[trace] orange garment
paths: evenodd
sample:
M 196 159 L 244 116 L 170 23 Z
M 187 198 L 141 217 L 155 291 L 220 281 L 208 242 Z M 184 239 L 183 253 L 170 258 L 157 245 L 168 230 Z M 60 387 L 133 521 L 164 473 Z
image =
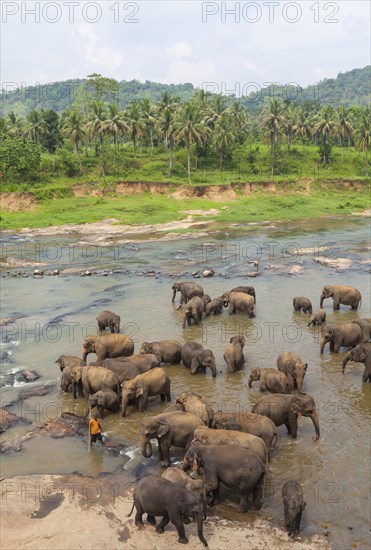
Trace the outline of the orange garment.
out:
M 90 433 L 93 435 L 97 434 L 101 432 L 100 423 L 98 419 L 96 419 L 92 418 L 89 423 L 90 425 Z

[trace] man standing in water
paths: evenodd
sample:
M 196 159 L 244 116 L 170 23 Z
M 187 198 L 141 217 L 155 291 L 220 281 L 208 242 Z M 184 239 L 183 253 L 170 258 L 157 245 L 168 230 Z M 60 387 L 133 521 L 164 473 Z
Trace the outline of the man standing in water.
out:
M 89 432 L 91 437 L 90 441 L 92 446 L 98 439 L 103 447 L 102 428 L 99 418 L 98 420 L 98 416 L 95 412 L 94 417 L 90 419 L 89 424 Z

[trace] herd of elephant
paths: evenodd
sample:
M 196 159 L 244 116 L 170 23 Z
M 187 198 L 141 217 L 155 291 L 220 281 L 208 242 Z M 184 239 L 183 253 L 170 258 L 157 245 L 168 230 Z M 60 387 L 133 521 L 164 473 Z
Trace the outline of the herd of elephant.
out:
M 230 488 L 238 488 L 240 492 L 240 512 L 261 508 L 263 488 L 270 450 L 277 444 L 277 426 L 285 425 L 291 437 L 297 438 L 298 416 L 311 417 L 315 430 L 314 442 L 320 437 L 319 419 L 314 399 L 302 390 L 307 367 L 297 355 L 290 352 L 281 352 L 277 359 L 277 368 L 251 368 L 248 386 L 260 381 L 260 391 L 269 393 L 257 401 L 250 412 L 227 414 L 213 409 L 202 396 L 186 389 L 161 414 L 142 417 L 140 432 L 142 455 L 147 458 L 152 456 L 152 440 L 157 440 L 160 464 L 167 468 L 162 477 L 148 476 L 139 481 L 133 493 L 136 510 L 135 525 L 142 525 L 142 514 L 147 513 L 148 523 L 156 525 L 155 516 L 163 516 L 155 531 L 162 533 L 169 520 L 176 526 L 180 542 L 187 542 L 184 526 L 192 516 L 197 523 L 199 539 L 207 547 L 202 528 L 208 506 L 219 502 L 220 481 Z M 129 403 L 135 404 L 141 413 L 145 410 L 149 397 L 160 396 L 162 401 L 171 401 L 171 380 L 162 364 L 183 364 L 193 374 L 210 370 L 214 378 L 217 373 L 214 353 L 195 342 L 181 343 L 175 340 L 167 340 L 143 343 L 138 354 L 134 354 L 134 342 L 130 337 L 120 333 L 120 316 L 104 310 L 97 317 L 100 336 L 87 336 L 83 342 L 83 357 L 61 355 L 57 360 L 62 372 L 61 387 L 63 391 L 72 391 L 74 398 L 85 395 L 91 408 L 96 406 L 101 419 L 105 410 L 118 412 L 121 406 L 122 416 L 126 416 Z M 313 313 L 310 299 L 296 296 L 293 301 L 294 310 L 310 314 L 308 325 L 323 325 L 320 350 L 322 354 L 326 343 L 330 342 L 330 351 L 338 354 L 340 347 L 351 347 L 343 362 L 343 372 L 348 361 L 362 362 L 365 366 L 363 381 L 371 381 L 371 346 L 368 342 L 371 336 L 371 319 L 363 319 L 341 324 L 325 324 L 326 312 L 322 308 L 324 299 L 332 297 L 334 311 L 342 304 L 356 310 L 362 298 L 358 290 L 348 286 L 325 286 L 321 294 L 320 309 Z M 201 286 L 191 282 L 177 282 L 172 286 L 174 303 L 176 293 L 180 292 L 180 307 L 184 310 L 183 327 L 201 321 L 203 315 L 221 314 L 223 307 L 228 307 L 229 314 L 246 313 L 253 318 L 256 302 L 254 286 L 238 287 L 212 300 L 204 292 Z M 305 506 L 301 486 L 294 480 L 289 480 L 282 489 L 286 526 L 290 535 L 299 532 L 301 514 Z M 245 360 L 243 350 L 246 340 L 241 336 L 232 336 L 223 356 L 230 373 L 242 370 Z M 180 468 L 171 467 L 170 452 L 172 446 L 184 448 L 185 454 Z M 203 470 L 203 481 L 195 480 L 185 473 L 190 467 L 198 473 Z M 87 365 L 86 360 L 90 353 L 96 354 L 96 361 Z M 107 327 L 112 334 L 101 334 Z M 252 494 L 252 503 L 247 501 Z

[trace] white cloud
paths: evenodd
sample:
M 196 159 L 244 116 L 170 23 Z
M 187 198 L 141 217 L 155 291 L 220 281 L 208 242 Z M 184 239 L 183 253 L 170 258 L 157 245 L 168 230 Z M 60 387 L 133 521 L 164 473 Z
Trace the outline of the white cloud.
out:
M 121 51 L 115 50 L 103 45 L 101 40 L 98 34 L 94 32 L 93 28 L 89 24 L 83 23 L 78 26 L 77 31 L 78 36 L 83 39 L 83 49 L 86 60 L 92 65 L 100 66 L 101 67 L 108 71 L 113 71 L 119 68 L 123 64 L 124 57 Z
M 177 58 L 190 57 L 192 54 L 192 48 L 190 44 L 188 42 L 184 41 L 180 41 L 169 47 L 165 48 L 165 50 L 168 56 Z

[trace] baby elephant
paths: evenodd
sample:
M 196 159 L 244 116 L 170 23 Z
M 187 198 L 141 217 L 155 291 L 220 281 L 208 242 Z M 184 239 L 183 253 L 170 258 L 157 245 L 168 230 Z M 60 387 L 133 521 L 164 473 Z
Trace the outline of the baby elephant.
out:
M 282 393 L 287 394 L 291 393 L 294 385 L 290 382 L 288 377 L 284 373 L 272 368 L 253 368 L 251 371 L 249 381 L 249 387 L 253 386 L 251 382 L 260 380 L 260 386 L 259 391 L 263 392 L 268 391 L 272 393 Z
M 229 372 L 233 373 L 239 370 L 241 370 L 244 364 L 245 360 L 243 352 L 243 348 L 245 344 L 245 339 L 241 336 L 235 336 L 230 339 L 230 343 L 225 350 L 223 357 L 227 364 L 228 370 Z
M 189 491 L 194 491 L 200 493 L 202 496 L 204 492 L 204 482 L 201 478 L 197 479 L 192 479 L 187 473 L 180 469 L 176 467 L 168 467 L 161 476 L 161 478 L 166 479 L 171 482 L 184 488 Z
M 293 300 L 293 306 L 295 311 L 301 311 L 304 313 L 308 313 L 312 314 L 312 306 L 311 302 L 308 298 L 304 297 L 294 297 Z
M 203 398 L 203 397 L 191 391 L 185 391 L 180 394 L 176 401 L 177 404 L 181 404 L 186 412 L 193 414 L 201 419 L 208 427 L 212 427 L 214 417 L 214 413 L 213 409 Z
M 98 325 L 99 330 L 102 331 L 109 327 L 110 333 L 120 333 L 120 316 L 108 310 L 103 310 L 105 311 L 100 312 L 96 318 Z
M 282 489 L 282 494 L 286 526 L 290 537 L 293 533 L 298 534 L 300 530 L 300 526 L 302 511 L 305 509 L 306 503 L 303 498 L 303 492 L 299 483 L 295 480 L 289 480 L 284 485 Z
M 326 311 L 322 308 L 317 310 L 312 314 L 310 318 L 307 326 L 316 325 L 320 325 L 325 322 L 326 318 Z
M 88 400 L 89 406 L 92 408 L 97 407 L 98 411 L 98 415 L 100 419 L 104 419 L 104 409 L 106 409 L 115 412 L 119 411 L 119 398 L 116 392 L 110 389 L 106 389 L 104 390 L 100 390 L 93 394 L 94 395 L 89 395 Z
M 205 315 L 208 316 L 212 314 L 216 315 L 222 313 L 223 305 L 223 298 L 221 297 L 217 297 L 205 305 Z

